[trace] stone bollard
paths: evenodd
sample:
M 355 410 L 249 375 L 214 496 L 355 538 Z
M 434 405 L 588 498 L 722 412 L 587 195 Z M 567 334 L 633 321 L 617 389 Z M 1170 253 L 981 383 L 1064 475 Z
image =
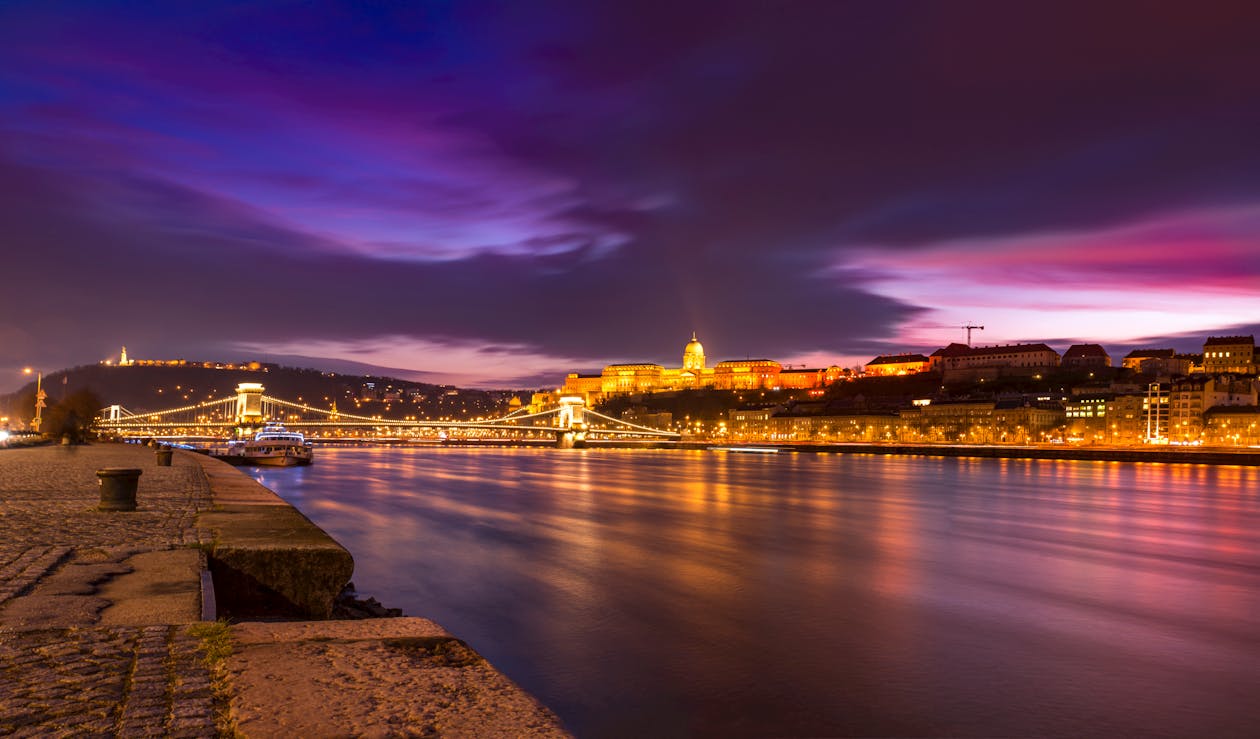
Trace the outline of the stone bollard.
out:
M 168 446 L 159 446 L 155 452 L 157 466 L 169 467 L 172 463 L 173 450 Z
M 138 483 L 138 478 L 143 471 L 135 468 L 104 468 L 96 472 L 100 488 L 100 502 L 99 511 L 134 511 L 136 507 L 136 494 Z

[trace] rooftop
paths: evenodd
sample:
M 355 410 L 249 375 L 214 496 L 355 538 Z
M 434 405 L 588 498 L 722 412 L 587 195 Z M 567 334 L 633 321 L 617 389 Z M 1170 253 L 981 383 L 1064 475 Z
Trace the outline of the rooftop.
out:
M 1079 357 L 1100 356 L 1108 356 L 1104 348 L 1098 344 L 1078 344 L 1070 347 L 1063 355 L 1064 359 Z
M 1175 349 L 1136 349 L 1129 352 L 1124 359 L 1145 358 L 1173 358 L 1175 354 Z
M 929 361 L 928 357 L 921 354 L 915 353 L 911 354 L 881 355 L 868 362 L 867 366 L 882 364 L 894 364 L 911 363 L 915 362 L 924 363 Z

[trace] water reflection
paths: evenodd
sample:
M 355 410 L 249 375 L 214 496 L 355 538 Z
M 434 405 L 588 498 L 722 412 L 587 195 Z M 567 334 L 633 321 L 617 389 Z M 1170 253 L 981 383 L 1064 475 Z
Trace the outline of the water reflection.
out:
M 1260 686 L 1260 507 L 1256 469 L 1175 465 L 803 455 L 743 455 L 697 452 L 324 448 L 313 467 L 259 472 L 263 482 L 291 501 L 354 552 L 359 589 L 409 613 L 434 618 L 465 638 L 585 736 L 950 735 L 1251 735 L 1251 697 Z

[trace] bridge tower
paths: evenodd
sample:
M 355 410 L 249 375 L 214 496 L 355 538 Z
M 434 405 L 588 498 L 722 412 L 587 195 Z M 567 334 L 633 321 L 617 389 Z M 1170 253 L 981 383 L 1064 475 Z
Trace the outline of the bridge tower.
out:
M 263 385 L 259 383 L 241 383 L 236 387 L 237 399 L 235 421 L 238 427 L 255 427 L 261 425 L 263 418 L 262 403 Z
M 584 398 L 573 396 L 562 396 L 559 401 L 559 412 L 557 416 L 557 446 L 561 448 L 572 448 L 580 444 L 584 443 L 587 429 L 583 414 L 585 403 Z
M 104 420 L 116 422 L 120 420 L 122 416 L 122 406 L 117 404 L 108 406 L 107 411 L 107 415 Z

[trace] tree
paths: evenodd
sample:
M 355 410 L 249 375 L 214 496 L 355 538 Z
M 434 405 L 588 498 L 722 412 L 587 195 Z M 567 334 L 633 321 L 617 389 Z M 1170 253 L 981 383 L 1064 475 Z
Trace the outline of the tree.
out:
M 43 417 L 42 431 L 55 437 L 67 436 L 74 442 L 78 443 L 86 440 L 91 425 L 101 408 L 101 400 L 91 389 L 82 389 L 74 392 L 49 407 Z

